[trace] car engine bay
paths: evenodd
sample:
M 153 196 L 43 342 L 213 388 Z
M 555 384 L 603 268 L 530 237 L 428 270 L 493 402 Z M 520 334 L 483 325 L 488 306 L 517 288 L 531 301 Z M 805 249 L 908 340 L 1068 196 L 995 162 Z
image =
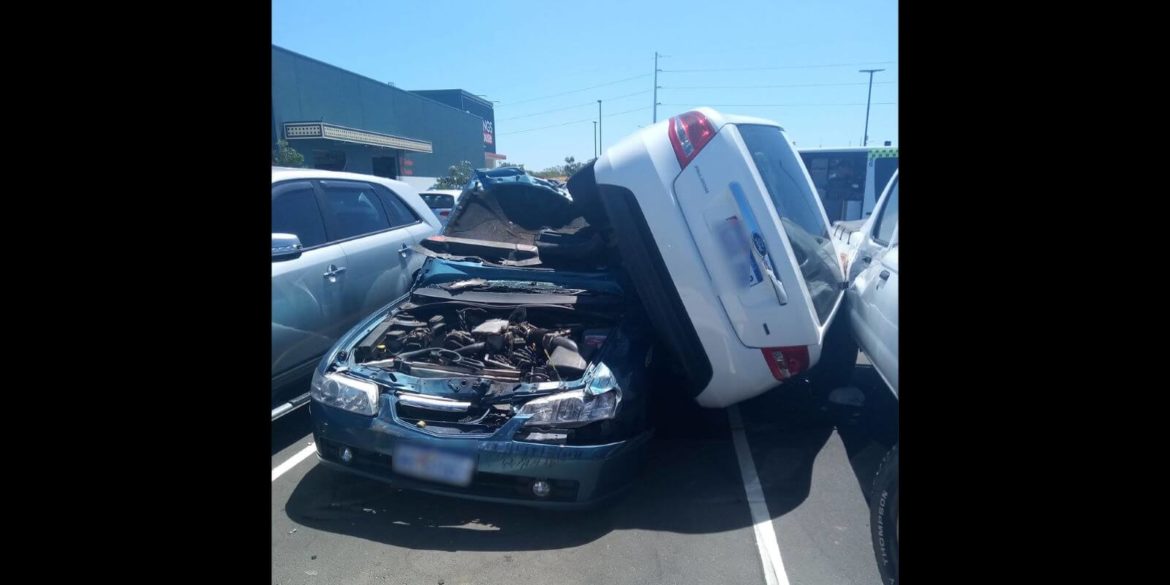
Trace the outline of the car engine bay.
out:
M 579 379 L 608 336 L 613 321 L 563 307 L 547 306 L 494 308 L 450 302 L 406 306 L 373 329 L 354 349 L 354 363 L 420 378 L 473 377 L 499 382 L 537 383 Z

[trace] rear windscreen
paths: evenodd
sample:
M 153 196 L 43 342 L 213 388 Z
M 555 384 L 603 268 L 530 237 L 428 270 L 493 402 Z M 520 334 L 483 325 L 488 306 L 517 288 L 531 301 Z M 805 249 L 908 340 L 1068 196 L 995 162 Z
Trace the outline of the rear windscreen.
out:
M 433 209 L 439 209 L 452 208 L 454 205 L 454 198 L 452 195 L 440 194 L 421 194 L 421 197 L 427 205 L 429 207 Z
M 771 126 L 739 125 L 738 129 L 778 213 L 811 297 L 814 308 L 822 324 L 828 319 L 841 292 L 843 278 L 833 245 L 829 237 L 829 227 L 817 203 L 814 190 L 802 168 L 796 153 L 779 129 Z

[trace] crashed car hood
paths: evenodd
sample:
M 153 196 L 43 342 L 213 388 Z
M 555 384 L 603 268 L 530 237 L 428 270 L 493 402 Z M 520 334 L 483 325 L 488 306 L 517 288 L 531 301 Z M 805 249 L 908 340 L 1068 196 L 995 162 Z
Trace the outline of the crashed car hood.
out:
M 490 172 L 477 171 L 476 178 L 462 195 L 441 237 L 422 244 L 433 252 L 447 253 L 449 257 L 478 257 L 483 260 L 512 265 L 592 269 L 604 265 L 603 244 L 598 231 L 586 218 L 580 205 L 576 204 L 569 192 L 549 182 L 528 175 L 517 169 L 506 172 L 502 170 Z M 459 253 L 445 249 L 440 243 L 458 243 Z M 516 254 L 535 255 L 539 258 L 533 262 Z M 484 244 L 476 250 L 476 242 Z

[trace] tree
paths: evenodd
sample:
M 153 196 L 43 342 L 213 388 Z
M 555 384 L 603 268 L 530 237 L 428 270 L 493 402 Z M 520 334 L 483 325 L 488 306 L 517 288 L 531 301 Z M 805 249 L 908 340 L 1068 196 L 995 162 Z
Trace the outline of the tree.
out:
M 462 189 L 471 179 L 473 171 L 473 167 L 469 161 L 463 161 L 458 164 L 450 166 L 448 176 L 440 178 L 431 188 L 434 189 Z
M 566 163 L 563 168 L 563 172 L 564 176 L 569 177 L 585 166 L 585 163 L 580 162 L 576 162 L 574 157 L 569 156 L 564 159 Z
M 523 163 L 519 163 L 504 162 L 500 163 L 498 168 L 512 167 L 516 167 L 522 170 L 526 170 Z
M 291 167 L 301 167 L 304 163 L 304 156 L 288 145 L 288 142 L 284 140 L 278 140 L 277 147 L 273 154 L 273 164 L 278 166 Z

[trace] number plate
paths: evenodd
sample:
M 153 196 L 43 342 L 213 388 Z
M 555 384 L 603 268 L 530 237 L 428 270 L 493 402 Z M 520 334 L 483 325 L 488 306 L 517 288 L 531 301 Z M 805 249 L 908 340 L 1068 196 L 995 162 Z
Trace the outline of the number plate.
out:
M 420 479 L 465 487 L 471 483 L 475 462 L 473 457 L 441 450 L 400 443 L 395 446 L 392 459 L 392 468 L 396 473 Z

